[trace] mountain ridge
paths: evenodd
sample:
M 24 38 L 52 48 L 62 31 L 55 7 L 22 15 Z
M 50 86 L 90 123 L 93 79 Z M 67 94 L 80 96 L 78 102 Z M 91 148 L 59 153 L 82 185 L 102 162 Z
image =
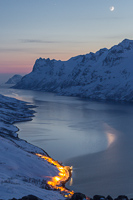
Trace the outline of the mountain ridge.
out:
M 16 84 L 21 80 L 22 76 L 18 74 L 15 74 L 15 75 L 8 79 L 8 81 L 4 84 Z
M 73 57 L 66 61 L 57 60 L 53 59 L 53 60 L 42 58 L 37 59 L 33 67 L 32 72 L 23 77 L 20 82 L 18 82 L 13 88 L 28 89 L 51 92 L 55 92 L 61 95 L 65 95 L 85 97 L 90 99 L 124 101 L 133 101 L 133 40 L 125 39 L 117 45 L 115 45 L 109 49 L 105 48 L 101 49 L 95 53 L 91 52 L 88 54 L 80 55 Z

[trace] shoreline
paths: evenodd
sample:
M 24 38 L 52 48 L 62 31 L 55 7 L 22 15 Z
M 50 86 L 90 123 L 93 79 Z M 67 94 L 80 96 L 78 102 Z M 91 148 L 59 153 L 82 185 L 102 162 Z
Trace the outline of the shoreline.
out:
M 58 168 L 39 158 L 34 154 L 42 154 L 48 157 L 50 156 L 42 149 L 38 147 L 27 142 L 28 141 L 19 138 L 17 133 L 19 129 L 14 124 L 19 121 L 23 122 L 28 120 L 32 120 L 31 117 L 33 117 L 33 111 L 29 110 L 33 106 L 25 104 L 25 102 L 17 100 L 13 98 L 7 97 L 0 95 L 1 99 L 0 100 L 3 105 L 0 111 L 0 117 L 6 120 L 6 124 L 3 124 L 4 128 L 3 130 L 1 126 L 0 134 L 1 140 L 0 140 L 2 152 L 4 151 L 4 148 L 6 148 L 5 154 L 0 154 L 1 161 L 6 159 L 6 162 L 1 162 L 0 169 L 1 173 L 0 174 L 0 190 L 3 191 L 0 195 L 0 199 L 10 199 L 14 197 L 16 198 L 24 196 L 31 194 L 30 190 L 35 187 L 37 181 L 41 182 L 37 184 L 42 184 L 46 186 L 46 184 L 49 179 L 49 173 L 51 177 L 58 175 Z M 55 192 L 52 190 L 45 190 L 42 188 L 36 186 L 36 192 L 33 192 L 33 196 L 38 190 L 39 194 L 38 198 L 41 198 L 44 194 L 50 196 L 51 194 L 51 199 L 57 199 L 57 195 L 59 199 L 64 199 L 64 196 L 61 197 L 59 191 Z M 37 166 L 41 169 L 39 169 L 39 174 L 35 169 L 27 168 L 26 164 L 29 165 L 32 160 L 36 160 L 34 161 L 41 163 Z M 28 193 L 27 189 L 22 192 L 24 187 L 26 182 L 28 189 L 28 185 L 32 183 L 33 184 Z M 34 174 L 38 174 L 36 178 L 34 178 L 35 175 L 31 176 L 28 171 L 30 170 Z M 8 192 L 6 192 L 11 190 L 15 191 L 18 190 L 18 193 Z M 17 158 L 18 153 L 20 154 L 19 158 L 19 162 Z M 36 169 L 35 164 L 30 166 Z M 21 161 L 23 164 L 23 158 L 26 165 L 21 164 Z M 42 190 L 42 194 L 39 192 L 39 190 Z M 17 171 L 14 167 L 17 166 Z M 33 183 L 29 180 L 34 180 Z M 8 169 L 8 165 L 11 167 Z M 10 173 L 10 168 L 12 169 Z M 18 171 L 19 167 L 21 169 Z M 69 172 L 69 177 L 71 174 Z M 16 181 L 18 182 L 16 186 Z M 22 196 L 21 193 L 24 193 Z M 10 151 L 7 149 L 11 149 Z M 15 190 L 12 188 L 16 188 Z M 7 132 L 6 130 L 7 127 Z M 12 153 L 13 150 L 13 155 Z M 45 165 L 46 162 L 46 167 Z
M 99 169 L 98 167 L 96 168 L 95 167 L 97 166 L 94 166 L 99 164 L 94 161 L 96 159 L 100 160 L 99 161 L 99 163 L 103 163 L 102 162 L 107 155 L 106 155 L 105 151 L 101 152 L 100 152 L 93 154 L 86 155 L 80 156 L 76 158 L 72 158 L 72 162 L 73 160 L 76 164 L 76 159 L 80 160 L 84 168 L 85 167 L 85 163 L 88 159 L 89 165 L 88 170 L 91 174 L 91 170 L 97 169 L 96 170 L 95 179 L 96 181 L 96 178 L 100 178 L 98 177 L 96 177 Z M 105 193 L 105 188 L 104 186 L 101 190 L 100 188 L 101 184 L 97 186 L 95 182 L 95 187 L 93 187 L 94 182 L 94 178 L 93 175 L 95 174 L 92 174 L 92 176 L 87 177 L 85 173 L 86 181 L 90 184 L 88 188 L 89 188 L 89 192 L 88 194 L 81 189 L 86 186 L 82 186 L 79 181 L 77 185 L 76 185 L 78 190 L 86 194 L 87 195 L 92 197 L 93 195 L 97 194 L 106 195 L 106 196 L 109 194 L 112 196 L 112 193 L 110 192 L 107 193 L 107 195 Z M 24 148 L 27 152 L 27 149 L 25 149 L 30 147 L 28 146 L 31 145 L 34 151 L 42 151 L 42 149 L 36 146 L 29 143 L 25 140 L 18 138 L 18 142 L 15 144 L 19 143 L 18 144 L 23 141 L 23 146 L 23 150 Z M 114 148 L 113 150 L 111 145 L 108 150 L 108 155 L 112 153 L 110 152 L 109 154 L 109 151 L 110 147 L 112 152 L 114 150 L 113 154 L 115 151 L 115 150 Z M 115 195 L 113 195 L 115 197 L 119 195 L 120 194 L 124 194 L 121 192 L 119 192 Z M 128 193 L 127 196 L 131 196 L 132 198 L 133 194 Z M 103 176 L 106 174 L 103 174 L 100 176 L 103 177 L 104 180 L 106 176 Z M 99 190 L 95 190 L 97 189 L 97 187 L 100 191 L 101 192 L 99 192 L 95 192 Z M 83 173 L 81 178 L 85 177 Z M 90 194 L 90 190 L 92 193 L 94 190 L 94 193 Z M 24 121 L 23 119 L 22 122 L 26 121 L 24 117 Z M 25 143 L 27 143 L 28 147 L 27 146 L 26 148 L 26 144 L 24 144 Z M 114 143 L 110 144 L 114 146 Z M 104 169 L 104 166 L 102 166 L 102 169 Z M 78 169 L 80 174 L 80 168 Z M 16 123 L 15 120 L 13 124 Z M 30 152 L 33 152 L 33 150 L 31 151 L 30 149 Z M 84 172 L 82 168 L 81 171 Z M 102 158 L 98 158 L 102 156 Z M 102 191 L 101 193 L 102 189 L 103 189 L 103 193 Z M 112 184 L 114 184 L 113 181 Z M 117 190 L 117 188 L 114 189 Z M 21 146 L 22 148 L 22 143 Z M 44 154 L 44 149 L 43 152 Z M 76 173 L 78 172 L 77 170 Z M 102 178 L 101 180 L 103 181 Z M 108 185 L 107 183 L 106 185 Z M 79 186 L 79 190 L 78 188 Z M 108 191 L 110 191 L 109 189 Z M 116 144 L 115 145 L 116 147 Z M 36 150 L 35 149 L 36 147 Z M 73 175 L 74 177 L 74 174 Z M 130 181 L 129 182 L 130 184 Z

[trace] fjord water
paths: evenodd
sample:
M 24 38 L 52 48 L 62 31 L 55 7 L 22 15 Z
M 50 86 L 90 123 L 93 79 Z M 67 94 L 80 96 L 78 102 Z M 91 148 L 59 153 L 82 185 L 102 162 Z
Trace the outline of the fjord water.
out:
M 44 149 L 50 156 L 59 161 L 63 161 L 67 165 L 72 165 L 74 169 L 73 176 L 73 182 L 72 186 L 68 186 L 69 188 L 82 192 L 91 197 L 96 194 L 107 195 L 109 194 L 115 197 L 118 195 L 123 194 L 128 195 L 128 197 L 133 197 L 133 153 L 132 155 L 133 147 L 133 105 L 129 104 L 110 103 L 100 102 L 95 102 L 72 97 L 58 96 L 52 93 L 46 93 L 37 91 L 19 90 L 1 88 L 0 93 L 26 101 L 30 102 L 37 106 L 34 110 L 36 111 L 35 116 L 32 121 L 16 123 L 20 130 L 19 133 L 19 137 L 26 140 L 31 143 Z

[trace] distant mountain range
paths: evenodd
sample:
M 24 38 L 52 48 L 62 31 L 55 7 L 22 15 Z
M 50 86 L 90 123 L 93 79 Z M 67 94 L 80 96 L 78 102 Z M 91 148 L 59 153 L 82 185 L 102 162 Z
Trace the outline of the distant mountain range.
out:
M 21 80 L 22 76 L 17 74 L 12 77 L 10 78 L 9 79 L 5 84 L 16 84 Z
M 23 77 L 20 82 L 18 82 L 13 88 L 27 89 L 43 91 L 54 92 L 64 95 L 77 96 L 84 97 L 92 99 L 115 100 L 133 101 L 133 40 L 126 39 L 109 49 L 101 49 L 95 53 L 90 52 L 89 54 L 76 56 L 71 58 L 67 61 L 44 59 L 40 58 L 36 60 L 32 72 Z

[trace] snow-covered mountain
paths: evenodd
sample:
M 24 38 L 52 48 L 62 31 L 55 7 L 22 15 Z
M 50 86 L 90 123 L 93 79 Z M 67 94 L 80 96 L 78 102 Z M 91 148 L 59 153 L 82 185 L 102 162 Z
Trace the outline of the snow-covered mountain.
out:
M 32 72 L 23 77 L 20 82 L 15 85 L 14 88 L 28 89 L 45 91 L 56 92 L 62 95 L 70 95 L 75 96 L 86 97 L 92 99 L 118 100 L 131 101 L 133 100 L 133 40 L 126 39 L 109 49 L 101 49 L 95 53 L 91 53 L 84 55 L 80 55 L 72 58 L 67 61 L 60 61 L 40 58 L 36 60 L 35 64 L 33 68 Z
M 12 77 L 10 78 L 9 79 L 6 83 L 7 84 L 17 84 L 22 78 L 22 76 L 17 74 Z

